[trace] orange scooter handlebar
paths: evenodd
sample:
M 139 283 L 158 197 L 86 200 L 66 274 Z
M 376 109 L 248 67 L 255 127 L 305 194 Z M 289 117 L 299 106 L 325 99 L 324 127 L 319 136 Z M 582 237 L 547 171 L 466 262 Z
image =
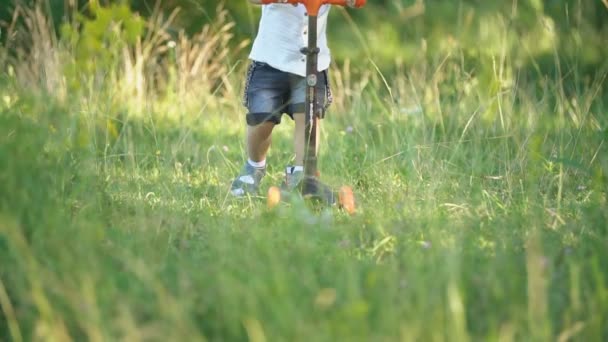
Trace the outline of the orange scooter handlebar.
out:
M 334 5 L 352 7 L 356 8 L 360 8 L 365 5 L 367 0 L 262 0 L 262 4 L 284 3 L 287 4 L 303 4 L 306 8 L 308 14 L 312 16 L 317 16 L 321 5 L 327 4 Z

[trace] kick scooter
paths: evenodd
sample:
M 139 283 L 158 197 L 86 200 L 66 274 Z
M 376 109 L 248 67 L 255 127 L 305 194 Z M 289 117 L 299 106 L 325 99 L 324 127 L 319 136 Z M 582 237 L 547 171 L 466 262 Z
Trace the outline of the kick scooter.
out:
M 317 137 L 319 108 L 317 103 L 315 87 L 317 83 L 318 54 L 320 50 L 317 45 L 317 20 L 320 7 L 326 4 L 359 8 L 365 6 L 366 0 L 262 0 L 263 4 L 281 3 L 286 4 L 304 4 L 308 18 L 308 45 L 300 50 L 306 57 L 306 84 L 307 82 L 305 109 L 305 140 L 304 177 L 299 190 L 304 198 L 317 200 L 328 205 L 337 205 L 348 213 L 353 215 L 356 208 L 352 188 L 348 186 L 342 186 L 337 192 L 319 180 L 319 172 L 317 164 L 317 150 L 318 144 Z M 278 186 L 271 186 L 268 191 L 267 203 L 269 208 L 277 206 L 281 200 L 285 200 L 291 196 L 290 192 L 282 191 Z

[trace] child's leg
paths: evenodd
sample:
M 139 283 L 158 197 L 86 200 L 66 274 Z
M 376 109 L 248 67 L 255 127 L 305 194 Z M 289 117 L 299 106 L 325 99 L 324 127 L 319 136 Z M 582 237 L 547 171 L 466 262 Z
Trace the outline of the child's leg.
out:
M 247 126 L 247 151 L 249 160 L 256 162 L 262 162 L 266 160 L 266 156 L 271 143 L 271 134 L 275 125 L 274 122 L 267 121 L 254 126 Z
M 291 112 L 294 113 L 292 116 L 295 122 L 294 142 L 295 158 L 295 166 L 302 167 L 304 164 L 307 143 L 305 140 L 305 133 L 306 117 L 304 113 L 305 107 L 307 87 L 307 83 L 305 78 L 297 76 L 291 76 L 291 83 L 292 92 L 291 97 Z M 323 71 L 316 74 L 318 78 L 316 89 L 316 96 L 318 112 L 314 119 L 317 125 L 316 136 L 317 145 L 315 145 L 317 154 L 319 148 L 320 116 L 324 116 L 324 111 L 331 101 L 331 97 L 327 77 L 327 72 Z
M 244 94 L 243 103 L 248 110 L 246 117 L 247 126 L 246 145 L 248 160 L 232 183 L 231 188 L 232 195 L 241 196 L 250 193 L 257 193 L 261 180 L 266 172 L 266 158 L 271 142 L 271 136 L 274 126 L 280 123 L 283 110 L 288 100 L 289 88 L 288 75 L 264 63 L 252 62 L 248 71 Z
M 267 64 L 259 62 L 252 62 L 249 68 L 245 88 L 243 104 L 247 107 L 248 111 L 246 118 L 247 126 L 246 142 L 247 154 L 250 164 L 259 167 L 256 163 L 264 162 L 271 143 L 271 136 L 274 126 L 280 123 L 281 119 L 281 114 L 286 106 L 288 100 L 289 88 L 289 81 L 288 74 L 274 68 Z
M 261 180 L 264 176 L 266 172 L 266 155 L 270 146 L 271 138 L 271 133 L 276 123 L 266 121 L 255 125 L 248 125 L 246 140 L 248 160 L 239 174 L 233 181 L 231 187 L 231 193 L 236 196 L 242 196 L 248 193 L 256 193 L 258 189 Z
M 294 141 L 295 159 L 295 166 L 303 166 L 305 157 L 306 149 L 307 144 L 305 140 L 305 124 L 306 118 L 304 113 L 296 113 L 293 115 L 295 123 Z M 317 137 L 316 137 L 319 143 L 320 122 L 319 117 L 314 117 L 317 122 L 317 129 L 316 133 Z M 318 148 L 319 144 L 317 143 L 316 145 L 317 151 L 318 154 Z

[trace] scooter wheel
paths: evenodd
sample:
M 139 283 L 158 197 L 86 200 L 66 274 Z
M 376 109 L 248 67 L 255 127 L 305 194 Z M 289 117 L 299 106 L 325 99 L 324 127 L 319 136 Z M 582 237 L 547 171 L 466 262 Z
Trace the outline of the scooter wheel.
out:
M 356 212 L 355 200 L 353 192 L 351 187 L 347 186 L 343 186 L 339 189 L 338 196 L 339 206 L 349 214 L 352 215 Z
M 280 203 L 281 199 L 281 191 L 279 187 L 275 186 L 271 186 L 268 190 L 267 203 L 268 208 L 271 209 L 275 207 Z

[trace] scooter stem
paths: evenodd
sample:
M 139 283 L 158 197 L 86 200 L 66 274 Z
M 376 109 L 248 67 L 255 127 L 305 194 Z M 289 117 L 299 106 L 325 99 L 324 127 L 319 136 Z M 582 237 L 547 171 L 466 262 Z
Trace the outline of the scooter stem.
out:
M 305 101 L 305 133 L 304 135 L 305 141 L 304 170 L 305 178 L 310 179 L 317 177 L 318 172 L 317 155 L 317 149 L 318 143 L 317 139 L 318 121 L 317 114 L 321 111 L 318 107 L 316 88 L 318 81 L 317 74 L 318 70 L 318 55 L 320 51 L 317 45 L 317 16 L 308 14 L 308 43 L 307 47 L 302 48 L 301 51 L 306 57 L 306 84 L 307 82 Z M 302 190 L 307 193 L 307 188 Z M 305 188 L 307 187 L 305 182 Z

